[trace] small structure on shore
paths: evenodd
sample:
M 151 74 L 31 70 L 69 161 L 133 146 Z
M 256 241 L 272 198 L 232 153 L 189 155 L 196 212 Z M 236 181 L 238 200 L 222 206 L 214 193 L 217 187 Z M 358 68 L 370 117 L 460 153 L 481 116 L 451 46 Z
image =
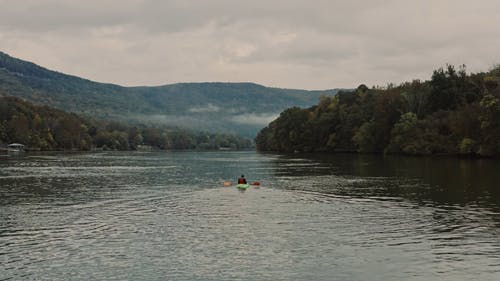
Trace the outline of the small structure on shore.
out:
M 25 148 L 25 145 L 18 143 L 12 143 L 7 146 L 7 151 L 10 152 L 24 152 Z

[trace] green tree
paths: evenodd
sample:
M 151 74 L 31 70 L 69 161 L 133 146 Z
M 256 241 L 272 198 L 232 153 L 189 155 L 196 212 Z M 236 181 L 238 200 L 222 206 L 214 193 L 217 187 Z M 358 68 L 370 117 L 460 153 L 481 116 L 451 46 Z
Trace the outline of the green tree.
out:
M 364 123 L 357 131 L 353 138 L 353 140 L 358 147 L 358 152 L 375 152 L 379 151 L 379 145 L 377 137 L 378 133 L 378 129 L 373 121 L 369 121 Z
M 481 124 L 482 140 L 480 145 L 479 154 L 486 156 L 492 156 L 500 153 L 500 99 L 492 95 L 487 95 L 481 100 L 480 105 L 481 113 L 480 118 Z
M 431 90 L 431 86 L 427 83 L 423 83 L 419 80 L 415 80 L 410 83 L 404 83 L 402 86 L 402 95 L 404 99 L 406 106 L 407 111 L 415 113 L 418 117 L 422 117 L 426 114 L 428 101 Z
M 7 123 L 7 133 L 8 137 L 7 138 L 8 142 L 16 142 L 25 143 L 29 141 L 30 137 L 30 123 L 27 117 L 23 114 L 21 115 L 14 115 Z
M 412 112 L 409 112 L 402 115 L 398 123 L 394 127 L 391 132 L 391 139 L 389 144 L 387 148 L 386 147 L 386 152 L 391 153 L 396 153 L 417 154 L 422 153 L 426 154 L 429 152 L 422 149 L 421 145 L 418 142 L 418 133 L 419 135 L 418 126 L 419 122 L 416 114 Z
M 462 76 L 463 72 L 461 70 L 458 74 L 453 65 L 448 65 L 445 69 L 441 68 L 434 71 L 430 82 L 431 88 L 431 92 L 429 98 L 429 106 L 432 112 L 440 110 L 447 110 L 454 109 L 462 103 L 461 98 L 459 94 L 458 87 L 458 81 Z

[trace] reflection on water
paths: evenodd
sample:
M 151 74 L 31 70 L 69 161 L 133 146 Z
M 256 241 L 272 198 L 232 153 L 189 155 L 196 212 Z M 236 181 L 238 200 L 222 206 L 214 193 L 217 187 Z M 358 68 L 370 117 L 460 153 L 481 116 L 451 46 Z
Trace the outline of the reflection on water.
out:
M 500 180 L 500 164 L 499 160 L 483 159 L 476 160 L 452 158 L 436 158 L 366 155 L 336 154 L 338 155 L 294 155 L 282 157 L 274 161 L 277 167 L 275 175 L 279 177 L 305 177 L 306 181 L 309 177 L 322 178 L 316 186 L 309 185 L 308 188 L 322 192 L 340 194 L 351 196 L 355 194 L 362 196 L 378 196 L 399 197 L 421 201 L 425 203 L 446 204 L 478 204 L 499 210 L 500 202 L 500 188 L 498 184 Z
M 0 280 L 17 279 L 112 280 L 306 280 L 496 280 L 500 275 L 500 228 L 499 163 L 491 160 L 471 160 L 443 158 L 412 158 L 365 155 L 278 155 L 249 152 L 147 152 L 112 152 L 92 154 L 45 154 L 0 160 Z M 250 181 L 259 180 L 263 186 L 242 192 L 230 187 L 221 187 L 225 180 L 235 180 L 243 172 Z

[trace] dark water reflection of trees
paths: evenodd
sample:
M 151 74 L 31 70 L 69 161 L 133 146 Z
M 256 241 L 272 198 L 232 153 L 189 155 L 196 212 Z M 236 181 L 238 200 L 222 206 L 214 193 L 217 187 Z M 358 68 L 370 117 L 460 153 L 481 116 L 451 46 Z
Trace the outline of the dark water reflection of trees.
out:
M 274 161 L 277 176 L 324 178 L 326 184 L 313 186 L 314 191 L 329 192 L 341 195 L 392 197 L 399 197 L 415 200 L 425 204 L 452 205 L 474 205 L 491 208 L 500 211 L 500 164 L 499 160 L 483 159 L 463 159 L 451 157 L 416 157 L 346 154 L 295 154 L 279 157 Z M 338 183 L 338 179 L 354 179 Z M 290 166 L 289 163 L 297 163 Z

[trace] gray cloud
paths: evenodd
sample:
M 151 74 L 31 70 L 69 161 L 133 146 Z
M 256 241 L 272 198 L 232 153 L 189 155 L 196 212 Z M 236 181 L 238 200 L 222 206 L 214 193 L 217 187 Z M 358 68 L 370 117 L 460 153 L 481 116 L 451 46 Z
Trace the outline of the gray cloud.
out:
M 100 81 L 129 85 L 154 85 L 178 82 L 205 81 L 251 81 L 271 86 L 315 89 L 341 87 L 354 87 L 361 83 L 371 85 L 402 81 L 414 78 L 427 79 L 433 70 L 447 63 L 467 65 L 471 71 L 486 70 L 499 61 L 500 31 L 496 24 L 500 6 L 498 0 L 484 0 L 476 3 L 462 0 L 424 0 L 420 1 L 394 0 L 349 1 L 331 0 L 307 1 L 303 0 L 249 1 L 218 0 L 206 1 L 180 0 L 175 1 L 129 0 L 120 1 L 100 0 L 79 1 L 75 0 L 0 0 L 0 50 L 56 70 Z

